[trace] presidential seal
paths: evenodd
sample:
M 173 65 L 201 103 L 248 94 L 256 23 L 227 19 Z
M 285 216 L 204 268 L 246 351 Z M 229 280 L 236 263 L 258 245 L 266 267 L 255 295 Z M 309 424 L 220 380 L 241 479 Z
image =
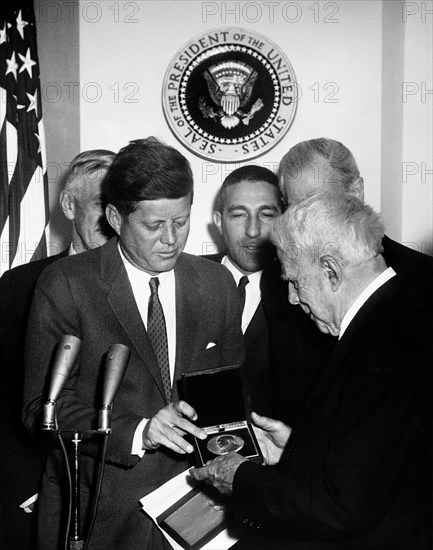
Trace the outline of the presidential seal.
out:
M 287 132 L 295 115 L 297 103 L 297 85 L 293 69 L 286 55 L 267 38 L 254 32 L 237 28 L 219 28 L 200 35 L 181 48 L 174 57 L 166 72 L 162 93 L 163 110 L 170 128 L 179 141 L 194 153 L 208 160 L 227 162 L 241 162 L 258 156 L 270 150 Z

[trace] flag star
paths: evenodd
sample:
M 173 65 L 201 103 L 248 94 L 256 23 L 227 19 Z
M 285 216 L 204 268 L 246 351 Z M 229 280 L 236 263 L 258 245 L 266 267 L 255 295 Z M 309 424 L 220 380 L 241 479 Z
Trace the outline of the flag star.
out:
M 29 100 L 30 101 L 29 106 L 27 109 L 27 112 L 30 112 L 31 110 L 35 110 L 36 116 L 38 116 L 37 109 L 37 90 L 36 90 L 34 95 L 32 95 L 28 93 L 26 94 Z
M 22 39 L 24 39 L 24 27 L 28 25 L 28 22 L 27 22 L 22 19 L 21 10 L 20 10 L 16 20 L 17 25 L 17 29 L 20 34 Z
M 6 21 L 3 28 L 4 29 L 0 29 L 0 44 L 6 43 L 7 34 L 6 33 Z
M 4 74 L 12 73 L 14 76 L 16 81 L 17 77 L 17 70 L 19 66 L 16 60 L 15 56 L 15 52 L 13 52 L 10 59 L 6 59 L 7 67 L 6 73 Z
M 31 78 L 33 78 L 32 73 L 32 66 L 36 65 L 37 63 L 31 59 L 30 54 L 31 56 L 30 49 L 31 48 L 28 48 L 25 57 L 20 54 L 18 54 L 18 55 L 23 63 L 19 71 L 19 73 L 24 72 L 22 71 L 27 70 Z

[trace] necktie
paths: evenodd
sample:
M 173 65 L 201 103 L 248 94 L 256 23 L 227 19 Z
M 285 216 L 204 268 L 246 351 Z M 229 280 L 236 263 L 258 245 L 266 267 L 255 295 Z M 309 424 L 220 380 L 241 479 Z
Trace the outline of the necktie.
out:
M 246 291 L 245 287 L 249 282 L 249 280 L 247 276 L 242 276 L 240 280 L 239 279 L 238 287 L 237 287 L 240 299 L 241 305 L 241 310 L 243 313 L 244 305 L 245 305 Z
M 159 278 L 153 276 L 149 282 L 151 293 L 148 306 L 148 316 L 147 331 L 161 371 L 162 380 L 167 402 L 170 402 L 171 396 L 171 387 L 168 350 L 167 335 L 164 314 L 158 295 Z

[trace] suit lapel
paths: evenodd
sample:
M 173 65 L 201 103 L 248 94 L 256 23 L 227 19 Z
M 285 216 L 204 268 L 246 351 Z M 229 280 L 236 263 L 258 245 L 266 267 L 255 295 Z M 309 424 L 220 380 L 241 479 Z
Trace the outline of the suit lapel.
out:
M 175 268 L 176 302 L 176 350 L 175 381 L 179 380 L 182 372 L 190 371 L 194 362 L 193 359 L 197 352 L 200 340 L 196 335 L 205 332 L 205 327 L 200 326 L 200 320 L 201 302 L 203 298 L 199 274 L 191 264 L 183 253 L 179 258 Z
M 101 248 L 101 277 L 109 286 L 107 294 L 107 299 L 114 314 L 144 363 L 152 375 L 159 390 L 163 396 L 165 395 L 160 370 L 154 353 L 135 301 L 130 283 L 127 274 L 117 247 L 117 241 L 114 237 L 105 246 Z

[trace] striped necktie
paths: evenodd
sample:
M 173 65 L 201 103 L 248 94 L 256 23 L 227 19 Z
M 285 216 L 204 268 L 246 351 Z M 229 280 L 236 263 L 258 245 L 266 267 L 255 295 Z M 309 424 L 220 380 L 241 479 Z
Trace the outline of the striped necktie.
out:
M 152 277 L 149 282 L 151 293 L 148 306 L 148 314 L 147 331 L 161 371 L 162 380 L 167 403 L 169 403 L 171 398 L 171 385 L 169 363 L 167 334 L 164 313 L 159 298 L 158 293 L 159 279 L 156 277 Z

